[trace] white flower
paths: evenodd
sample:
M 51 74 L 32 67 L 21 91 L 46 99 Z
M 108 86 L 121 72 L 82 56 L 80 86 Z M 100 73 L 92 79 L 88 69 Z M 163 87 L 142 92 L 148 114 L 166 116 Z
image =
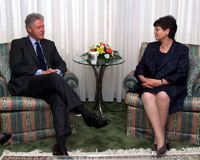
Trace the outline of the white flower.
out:
M 110 55 L 109 54 L 105 54 L 104 57 L 107 59 L 109 59 Z

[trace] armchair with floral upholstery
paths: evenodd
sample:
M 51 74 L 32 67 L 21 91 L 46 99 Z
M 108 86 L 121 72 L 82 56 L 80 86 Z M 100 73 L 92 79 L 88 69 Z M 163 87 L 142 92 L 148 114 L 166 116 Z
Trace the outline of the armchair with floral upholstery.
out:
M 187 82 L 187 96 L 184 101 L 183 110 L 169 115 L 165 130 L 166 137 L 170 140 L 181 141 L 185 141 L 192 144 L 200 144 L 200 45 L 184 44 L 189 47 L 189 57 L 190 61 L 189 72 Z M 147 138 L 151 138 L 153 134 L 153 130 L 150 124 L 149 120 L 146 115 L 141 99 L 137 93 L 126 93 L 125 103 L 127 104 L 127 136 L 140 137 Z M 131 88 L 137 83 L 137 79 L 134 76 L 134 70 L 126 76 L 124 80 L 123 85 L 126 91 Z M 141 45 L 139 60 L 140 60 L 148 43 L 144 41 Z
M 4 43 L 0 45 L 0 133 L 12 133 L 12 138 L 8 142 L 8 144 L 18 144 L 43 138 L 55 135 L 55 132 L 53 123 L 53 119 L 49 104 L 48 104 L 43 100 L 34 98 L 18 96 L 11 96 L 8 90 L 8 86 L 7 85 L 11 74 L 9 64 L 9 55 L 10 43 Z M 78 79 L 72 72 L 68 71 L 64 75 L 65 80 L 73 89 L 78 87 Z M 71 128 L 72 126 L 72 133 L 75 133 L 74 119 L 73 114 L 69 113 Z

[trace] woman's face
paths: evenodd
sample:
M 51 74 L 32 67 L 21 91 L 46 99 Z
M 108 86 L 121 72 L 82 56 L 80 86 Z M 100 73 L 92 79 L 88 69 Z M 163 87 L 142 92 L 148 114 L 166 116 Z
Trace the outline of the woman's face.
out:
M 169 29 L 163 30 L 160 26 L 156 26 L 154 29 L 154 33 L 155 37 L 156 40 L 161 41 L 165 39 L 166 38 L 170 38 L 168 37 L 169 33 Z

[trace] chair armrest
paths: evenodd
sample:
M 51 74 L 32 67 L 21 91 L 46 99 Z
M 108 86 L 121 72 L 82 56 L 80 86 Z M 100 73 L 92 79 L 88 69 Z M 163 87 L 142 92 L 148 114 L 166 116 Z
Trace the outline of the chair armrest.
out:
M 195 97 L 200 97 L 200 79 L 196 81 L 193 86 L 192 91 L 192 96 Z
M 8 85 L 5 80 L 6 79 L 3 79 L 0 75 L 0 97 L 7 96 L 11 95 L 10 94 L 8 90 Z
M 135 86 L 138 81 L 137 79 L 134 75 L 134 71 L 130 72 L 124 79 L 123 84 L 124 89 L 127 91 Z
M 79 83 L 77 76 L 75 74 L 68 70 L 69 71 L 65 72 L 63 77 L 67 84 L 73 89 L 77 88 Z

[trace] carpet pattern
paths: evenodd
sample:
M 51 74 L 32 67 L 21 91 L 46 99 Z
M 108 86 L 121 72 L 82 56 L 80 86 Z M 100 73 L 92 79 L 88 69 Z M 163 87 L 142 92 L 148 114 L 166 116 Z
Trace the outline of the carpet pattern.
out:
M 151 156 L 108 156 L 102 157 L 104 156 L 99 157 L 85 156 L 73 156 L 69 158 L 70 157 L 64 157 L 66 156 L 60 157 L 56 157 L 38 156 L 5 156 L 1 159 L 4 160 L 61 160 L 66 159 L 66 160 L 70 159 L 79 160 L 112 160 L 116 159 L 117 160 L 121 159 L 126 160 L 126 159 L 139 160 L 157 160 L 155 159 L 164 160 L 198 160 L 200 159 L 200 155 L 192 155 L 188 156 L 182 155 L 178 155 L 180 156 L 165 156 L 161 157 Z
M 160 157 L 156 157 L 156 152 L 151 151 L 150 149 L 139 149 L 119 150 L 109 150 L 102 152 L 83 152 L 80 150 L 69 152 L 70 157 L 62 156 L 52 156 L 52 154 L 43 152 L 41 150 L 37 150 L 30 152 L 11 152 L 5 149 L 1 157 L 1 160 L 59 160 L 64 159 L 85 160 L 105 160 L 116 159 L 116 160 L 120 159 L 147 160 L 157 160 L 155 159 L 164 160 L 199 160 L 200 158 L 200 148 L 188 148 L 186 149 L 178 150 L 174 149 L 170 149 L 172 150 L 166 152 L 166 154 Z
M 116 160 L 120 159 L 127 160 L 125 159 L 140 160 L 153 160 L 157 159 L 162 160 L 198 160 L 200 159 L 200 155 L 187 155 L 169 156 L 158 157 L 156 156 L 135 156 L 131 155 L 133 156 L 103 156 L 99 157 L 91 156 L 76 156 L 68 157 L 64 156 L 60 157 L 38 156 L 5 156 L 1 159 L 4 160 L 61 160 L 65 159 L 84 160 L 112 160 L 116 159 Z

